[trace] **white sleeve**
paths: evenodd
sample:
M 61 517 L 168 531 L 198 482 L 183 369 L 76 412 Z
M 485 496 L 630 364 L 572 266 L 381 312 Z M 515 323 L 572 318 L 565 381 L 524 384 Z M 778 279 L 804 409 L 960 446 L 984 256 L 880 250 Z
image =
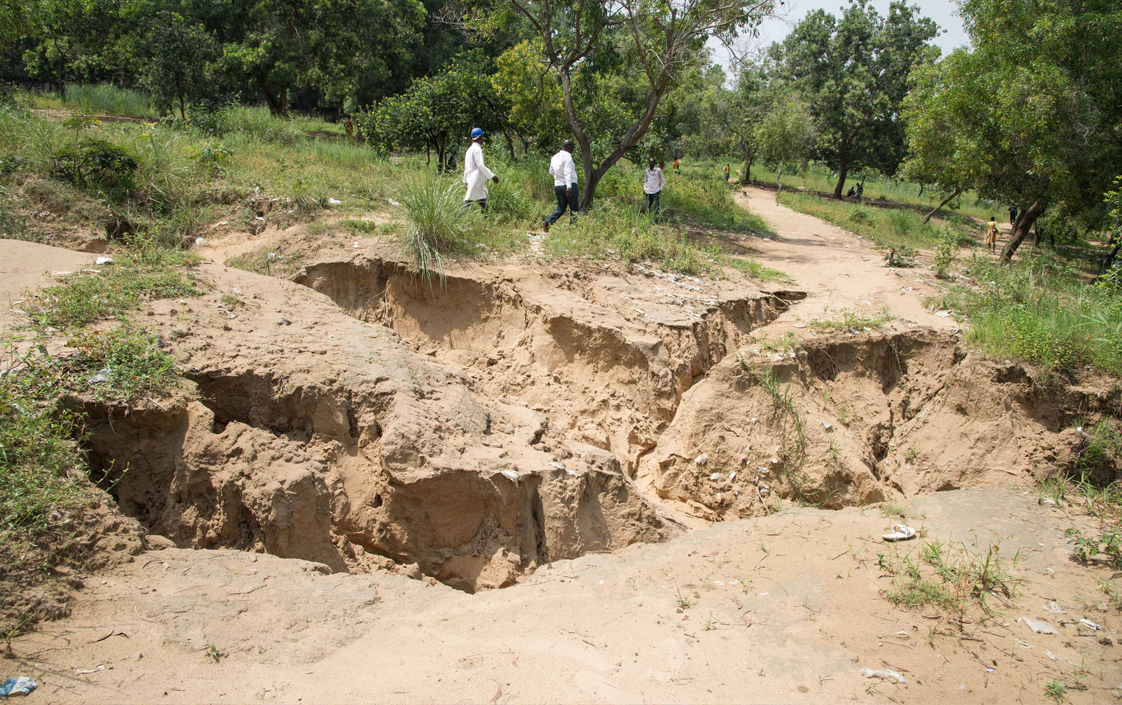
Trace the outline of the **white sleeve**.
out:
M 572 155 L 567 154 L 565 162 L 565 173 L 567 180 L 566 185 L 577 183 L 577 178 L 574 161 Z
M 482 149 L 478 153 L 478 160 L 477 167 L 479 170 L 483 179 L 486 180 L 493 178 L 494 174 L 485 166 L 483 158 Z

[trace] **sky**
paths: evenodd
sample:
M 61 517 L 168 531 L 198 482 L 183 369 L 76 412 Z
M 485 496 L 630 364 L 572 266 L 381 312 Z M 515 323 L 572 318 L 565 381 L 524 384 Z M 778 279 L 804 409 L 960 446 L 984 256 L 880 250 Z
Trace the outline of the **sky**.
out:
M 821 8 L 839 17 L 847 0 L 785 0 L 784 4 L 776 7 L 776 16 L 765 21 L 760 28 L 759 46 L 766 47 L 774 41 L 782 41 L 796 23 L 811 11 Z M 911 4 L 919 6 L 922 15 L 934 20 L 944 32 L 933 41 L 947 54 L 954 49 L 968 44 L 968 38 L 963 28 L 962 21 L 956 14 L 957 4 L 951 0 L 912 0 Z M 716 61 L 729 70 L 733 62 L 730 52 L 718 42 L 711 40 L 709 45 Z M 886 16 L 891 0 L 871 0 L 870 4 L 882 15 Z

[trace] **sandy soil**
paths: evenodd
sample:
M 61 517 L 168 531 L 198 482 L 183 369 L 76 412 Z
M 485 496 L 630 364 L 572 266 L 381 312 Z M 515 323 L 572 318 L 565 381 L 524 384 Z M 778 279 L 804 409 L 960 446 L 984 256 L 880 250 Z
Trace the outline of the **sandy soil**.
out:
M 870 241 L 816 218 L 799 213 L 776 202 L 774 192 L 747 186 L 736 193 L 737 200 L 769 223 L 778 235 L 773 239 L 752 239 L 742 243 L 760 263 L 784 272 L 795 280 L 795 287 L 808 293 L 807 300 L 794 306 L 768 328 L 769 334 L 780 334 L 813 320 L 840 320 L 842 308 L 868 318 L 886 310 L 902 324 L 916 324 L 940 330 L 953 330 L 959 327 L 954 318 L 937 316 L 924 306 L 924 298 L 938 293 L 933 274 L 926 270 L 893 270 L 884 266 L 883 254 L 875 249 Z
M 116 490 L 123 505 L 182 546 L 247 548 L 191 550 L 152 536 L 152 549 L 124 566 L 86 577 L 68 618 L 17 639 L 1 675 L 31 675 L 41 683 L 35 702 L 789 702 L 1040 703 L 1049 681 L 1068 682 L 1070 703 L 1092 703 L 1122 696 L 1122 655 L 1115 644 L 1122 621 L 1098 586 L 1110 573 L 1073 563 L 1066 528 L 1093 529 L 1082 513 L 1040 505 L 1029 485 L 1036 463 L 1060 463 L 1060 440 L 1049 458 L 1027 454 L 1035 422 L 1056 436 L 1063 426 L 1043 398 L 1024 396 L 1024 370 L 975 359 L 957 349 L 953 320 L 925 311 L 926 273 L 893 273 L 863 239 L 775 204 L 769 192 L 750 190 L 739 197 L 781 233 L 776 240 L 750 241 L 760 262 L 788 273 L 807 299 L 781 299 L 746 282 L 672 280 L 659 273 L 521 263 L 477 264 L 451 272 L 448 296 L 431 302 L 371 240 L 322 247 L 292 283 L 211 264 L 199 268 L 213 290 L 187 302 L 156 301 L 141 312 L 145 325 L 176 341 L 184 372 L 202 393 L 182 404 L 91 413 L 91 444 L 134 463 Z M 893 497 L 921 537 L 898 545 L 881 541 L 898 509 L 869 506 L 832 511 L 793 507 L 767 517 L 679 523 L 670 515 L 675 487 L 718 514 L 726 505 L 709 471 L 731 484 L 741 463 L 723 434 L 745 434 L 768 407 L 761 389 L 746 382 L 734 353 L 752 348 L 751 334 L 815 336 L 810 319 L 839 319 L 843 308 L 869 317 L 886 308 L 911 338 L 844 332 L 774 363 L 816 428 L 809 449 L 842 453 L 847 470 L 822 476 L 862 490 L 860 502 Z M 902 584 L 884 566 L 918 558 L 928 541 L 976 557 L 996 548 L 1016 589 L 1014 598 L 964 595 L 965 618 L 931 606 L 911 611 L 893 607 L 885 594 Z M 628 475 L 634 458 L 674 467 L 658 448 L 676 443 L 687 467 L 674 477 L 697 477 L 644 496 Z M 263 238 L 234 235 L 206 243 L 215 261 L 259 247 Z M 917 486 L 904 439 L 943 483 Z M 755 478 L 738 478 L 747 499 L 742 516 L 765 511 Z M 895 670 L 908 684 L 861 675 L 865 668 Z M 983 408 L 995 427 L 961 430 Z M 1021 617 L 1047 621 L 1056 634 L 1036 634 Z M 471 588 L 515 585 L 469 594 L 422 575 Z M 689 466 L 701 447 L 711 459 L 703 472 Z M 850 409 L 844 420 L 831 395 L 845 392 Z M 230 312 L 222 294 L 244 300 Z
M 51 273 L 76 271 L 93 265 L 96 255 L 71 251 L 34 243 L 12 240 L 3 240 L 0 259 L 0 334 L 9 332 L 27 320 L 20 307 L 25 294 L 29 291 L 54 283 Z
M 706 702 L 807 703 L 842 702 L 978 703 L 1045 702 L 1042 686 L 1086 668 L 1086 691 L 1070 693 L 1070 703 L 1105 702 L 1122 683 L 1117 646 L 1109 646 L 1122 622 L 1115 611 L 1104 612 L 1093 572 L 1071 564 L 1062 530 L 1074 522 L 1061 510 L 1040 508 L 1033 492 L 990 489 L 943 493 L 916 500 L 909 513 L 928 541 L 960 543 L 976 554 L 996 544 L 1005 558 L 1019 557 L 1012 578 L 1021 581 L 1014 603 L 989 597 L 997 613 L 985 622 L 976 611 L 961 625 L 942 610 L 902 611 L 880 596 L 893 582 L 878 565 L 878 556 L 917 556 L 922 541 L 886 546 L 878 536 L 892 522 L 874 508 L 833 511 L 794 509 L 766 518 L 720 523 L 660 545 L 636 545 L 617 552 L 549 564 L 520 586 L 473 595 L 392 575 L 324 575 L 317 564 L 240 552 L 167 550 L 146 553 L 122 570 L 91 580 L 71 618 L 15 641 L 18 669 L 44 684 L 35 701 L 56 703 L 339 702 Z M 864 668 L 897 670 L 908 686 L 861 676 Z M 1058 634 L 1034 634 L 1020 617 L 1046 620 Z M 208 644 L 222 654 L 216 664 L 208 655 Z

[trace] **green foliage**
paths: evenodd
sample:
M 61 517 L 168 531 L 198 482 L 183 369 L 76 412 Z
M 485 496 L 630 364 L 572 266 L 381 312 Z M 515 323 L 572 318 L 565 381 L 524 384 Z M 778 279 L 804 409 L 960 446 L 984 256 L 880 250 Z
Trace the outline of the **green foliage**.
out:
M 712 255 L 680 239 L 676 232 L 667 227 L 655 224 L 650 216 L 638 213 L 638 209 L 613 199 L 605 198 L 594 210 L 580 215 L 575 226 L 554 227 L 544 244 L 547 252 L 558 257 L 586 257 L 600 259 L 618 259 L 631 263 L 647 262 L 671 272 L 694 275 L 708 271 L 714 261 Z
M 1056 701 L 1056 703 L 1063 703 L 1067 694 L 1067 688 L 1064 682 L 1052 680 L 1045 687 L 1045 695 Z
M 434 178 L 420 178 L 400 188 L 398 198 L 401 203 L 406 226 L 401 239 L 402 251 L 418 268 L 423 281 L 432 289 L 432 279 L 438 276 L 442 287 L 444 280 L 443 256 L 454 253 L 473 253 L 473 245 L 485 246 L 477 240 L 481 229 L 481 218 L 475 206 L 465 209 L 460 185 L 453 181 Z
M 797 211 L 811 215 L 872 240 L 883 247 L 901 247 L 922 248 L 937 247 L 949 231 L 959 244 L 974 244 L 974 231 L 964 223 L 946 223 L 942 228 L 931 223 L 922 223 L 922 216 L 912 210 L 898 209 L 881 209 L 812 195 L 787 192 L 780 197 L 780 202 Z
M 1064 534 L 1074 542 L 1072 558 L 1080 562 L 1086 564 L 1101 555 L 1103 560 L 1115 569 L 1122 569 L 1122 525 L 1116 525 L 1104 531 L 1100 537 L 1084 537 L 1080 530 L 1071 527 Z
M 843 9 L 841 18 L 837 19 L 823 10 L 813 11 L 800 22 L 780 46 L 773 47 L 772 54 L 782 75 L 788 78 L 809 102 L 819 132 L 818 157 L 838 173 L 833 195 L 841 197 L 848 170 L 868 166 L 874 167 L 884 173 L 894 173 L 904 154 L 903 122 L 899 118 L 900 105 L 907 92 L 907 77 L 913 66 L 933 59 L 937 52 L 926 43 L 938 33 L 938 26 L 929 19 L 917 17 L 914 8 L 901 3 L 892 3 L 887 17 L 882 17 L 864 0 L 856 0 Z
M 130 188 L 133 184 L 133 178 L 139 166 L 137 159 L 121 146 L 97 138 L 88 138 L 74 145 L 65 147 L 56 152 L 54 156 L 54 176 L 82 187 L 112 190 L 121 190 Z
M 198 261 L 195 255 L 141 242 L 127 253 L 116 255 L 113 262 L 105 266 L 96 274 L 82 274 L 71 277 L 62 284 L 42 289 L 28 306 L 30 316 L 36 326 L 63 329 L 76 328 L 101 319 L 117 316 L 135 307 L 143 300 L 196 295 L 200 292 L 198 286 L 191 277 L 182 273 L 181 268 L 191 266 Z
M 178 376 L 173 356 L 161 349 L 155 337 L 136 330 L 127 324 L 108 331 L 86 330 L 77 331 L 68 341 L 68 345 L 76 350 L 76 355 L 59 363 L 66 375 L 64 385 L 77 392 L 85 392 L 94 398 L 112 401 L 130 402 L 146 395 L 162 396 L 177 384 Z
M 218 58 L 219 48 L 214 39 L 202 25 L 189 23 L 181 14 L 173 12 L 157 12 L 149 23 L 148 37 L 152 56 L 147 68 L 146 82 L 152 92 L 153 101 L 162 114 L 172 112 L 178 107 L 181 119 L 186 119 L 186 105 L 200 100 L 213 90 L 213 81 L 208 67 Z
M 1046 206 L 1062 204 L 1071 213 L 1101 212 L 1098 195 L 1107 190 L 1122 156 L 1122 148 L 1116 137 L 1122 122 L 1122 67 L 1115 59 L 1122 51 L 1122 15 L 1116 3 L 1049 0 L 1029 6 L 997 0 L 965 0 L 960 7 L 973 48 L 956 51 L 935 66 L 918 69 L 904 110 L 916 166 L 910 173 L 922 179 L 941 184 L 945 190 L 975 183 L 981 196 L 1028 207 L 1028 221 L 1019 237 Z M 1005 250 L 1010 257 L 1020 239 L 1015 238 Z
M 808 107 L 798 94 L 788 91 L 776 96 L 772 105 L 756 128 L 756 138 L 761 156 L 770 163 L 778 165 L 777 176 L 777 186 L 782 189 L 781 177 L 784 166 L 805 164 L 810 158 L 816 137 L 816 133 Z
M 41 348 L 34 348 L 21 356 L 13 339 L 5 338 L 0 341 L 0 360 L 4 366 L 0 378 L 0 547 L 21 536 L 31 536 L 47 527 L 50 513 L 73 507 L 84 497 L 83 492 L 67 478 L 67 473 L 79 465 L 70 438 L 76 431 L 76 418 L 71 414 L 60 410 L 51 398 L 55 381 L 50 360 Z
M 951 230 L 944 228 L 940 236 L 934 257 L 935 271 L 936 277 L 946 279 L 950 277 L 950 273 L 951 267 L 957 258 L 959 250 L 959 245 L 958 238 Z
M 984 258 L 974 258 L 966 267 L 968 275 L 978 284 L 957 286 L 939 300 L 939 306 L 965 313 L 971 323 L 966 340 L 986 353 L 1003 358 L 1015 358 L 1040 366 L 1045 373 L 1071 372 L 1087 365 L 1107 374 L 1122 375 L 1122 338 L 1116 334 L 1122 324 L 1122 299 L 1096 288 L 1085 285 L 1077 274 L 1053 259 L 1040 257 L 1005 266 L 997 265 Z
M 1000 547 L 991 544 L 984 555 L 974 555 L 963 546 L 953 546 L 945 543 L 927 542 L 922 548 L 917 562 L 909 551 L 905 556 L 878 554 L 878 568 L 904 579 L 894 590 L 886 593 L 887 599 L 900 606 L 916 609 L 929 604 L 951 610 L 960 616 L 964 614 L 969 604 L 973 601 L 987 613 L 993 613 L 988 598 L 995 597 L 1005 602 L 1014 597 L 1019 579 L 1012 577 L 1018 560 L 1016 554 L 1009 563 L 1000 557 Z

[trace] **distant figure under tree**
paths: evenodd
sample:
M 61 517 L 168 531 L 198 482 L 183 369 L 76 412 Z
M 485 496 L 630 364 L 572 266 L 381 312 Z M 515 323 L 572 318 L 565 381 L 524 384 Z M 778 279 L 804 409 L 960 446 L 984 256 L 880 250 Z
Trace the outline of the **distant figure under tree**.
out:
M 863 198 L 863 181 L 857 185 L 855 197 L 858 202 L 862 202 Z
M 726 163 L 726 164 L 723 170 L 726 183 L 729 181 L 731 169 L 730 164 Z
M 575 223 L 576 217 L 579 210 L 577 173 L 572 155 L 575 146 L 573 140 L 565 140 L 560 151 L 551 158 L 549 172 L 554 178 L 554 189 L 557 202 L 557 206 L 550 216 L 544 221 L 543 228 L 547 233 L 550 226 L 560 218 L 568 208 L 570 215 L 570 223 Z
M 998 229 L 995 217 L 991 216 L 990 222 L 988 224 L 986 234 L 986 248 L 992 253 L 996 253 L 996 244 Z
M 1010 225 L 1014 226 L 1019 213 L 1019 208 L 1015 205 L 1011 205 L 1008 209 L 1010 220 Z
M 849 199 L 853 199 L 855 196 L 855 192 L 856 194 L 855 188 L 851 186 L 847 192 L 846 194 L 846 198 Z

